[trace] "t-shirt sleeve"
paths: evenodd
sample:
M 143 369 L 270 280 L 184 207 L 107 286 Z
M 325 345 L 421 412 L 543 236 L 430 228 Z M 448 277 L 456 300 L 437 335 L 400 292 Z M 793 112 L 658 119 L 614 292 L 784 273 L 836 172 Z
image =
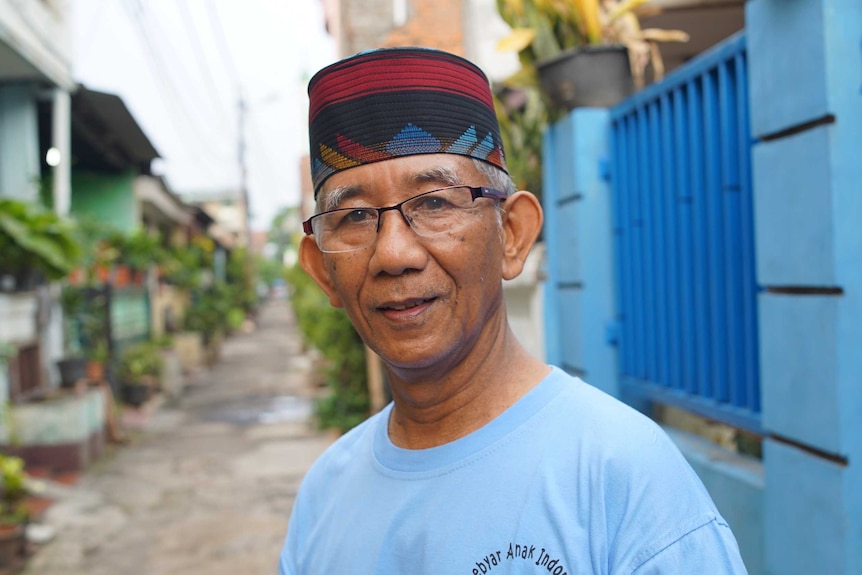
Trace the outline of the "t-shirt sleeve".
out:
M 604 452 L 602 479 L 605 517 L 612 542 L 609 552 L 611 572 L 617 575 L 706 575 L 745 574 L 746 570 L 740 558 L 737 543 L 729 527 L 715 506 L 704 485 L 674 443 L 658 425 L 643 416 L 632 417 L 618 430 L 605 431 L 601 437 L 611 439 Z M 625 413 L 607 420 L 616 422 L 624 421 Z
M 287 534 L 285 540 L 279 559 L 278 568 L 278 575 L 296 575 L 300 570 L 297 564 L 298 563 L 299 535 L 301 531 L 300 523 L 301 521 L 301 516 L 299 508 L 302 506 L 301 495 L 299 495 L 295 501 L 289 518 Z M 302 493 L 302 487 L 299 492 Z
M 632 571 L 630 575 L 689 575 L 693 573 L 708 575 L 747 575 L 747 571 L 740 557 L 736 541 L 728 525 L 719 519 L 714 519 L 682 535 L 659 550 Z
M 289 528 L 279 559 L 278 566 L 278 575 L 295 575 L 295 562 L 296 536 L 295 529 L 291 531 Z
M 279 561 L 278 570 L 278 575 L 295 575 L 290 564 L 290 560 L 286 550 L 283 550 L 280 557 Z

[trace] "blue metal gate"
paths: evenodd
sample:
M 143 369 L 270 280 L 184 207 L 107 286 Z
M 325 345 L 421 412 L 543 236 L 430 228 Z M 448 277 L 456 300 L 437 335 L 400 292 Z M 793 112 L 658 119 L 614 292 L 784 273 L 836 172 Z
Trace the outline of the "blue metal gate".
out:
M 620 371 L 623 389 L 665 404 L 677 405 L 713 419 L 756 432 L 760 432 L 760 394 L 757 352 L 756 284 L 750 166 L 752 141 L 749 135 L 745 38 L 742 32 L 673 73 L 667 79 L 640 92 L 611 111 L 611 148 L 617 302 L 620 324 Z

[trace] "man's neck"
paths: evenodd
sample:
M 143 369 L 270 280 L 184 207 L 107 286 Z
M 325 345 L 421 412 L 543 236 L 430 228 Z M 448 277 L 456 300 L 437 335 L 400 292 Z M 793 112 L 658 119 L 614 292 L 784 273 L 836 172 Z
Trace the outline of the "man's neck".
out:
M 441 378 L 428 378 L 410 381 L 400 377 L 393 370 L 388 369 L 395 406 L 390 417 L 389 426 L 390 439 L 397 446 L 410 449 L 420 449 L 438 446 L 463 437 L 487 424 L 516 402 L 540 382 L 550 371 L 550 367 L 527 353 L 507 327 L 490 352 L 477 365 L 464 361 Z

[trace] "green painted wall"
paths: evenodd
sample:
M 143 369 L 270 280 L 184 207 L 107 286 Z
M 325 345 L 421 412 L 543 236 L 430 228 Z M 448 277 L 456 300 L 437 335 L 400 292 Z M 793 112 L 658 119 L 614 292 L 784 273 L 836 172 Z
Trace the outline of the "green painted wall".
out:
M 121 231 L 130 232 L 136 230 L 140 219 L 139 209 L 134 197 L 133 184 L 135 174 L 131 171 L 121 174 L 102 174 L 77 172 L 72 174 L 72 195 L 71 212 L 77 216 L 87 216 L 95 218 L 103 222 L 108 222 Z

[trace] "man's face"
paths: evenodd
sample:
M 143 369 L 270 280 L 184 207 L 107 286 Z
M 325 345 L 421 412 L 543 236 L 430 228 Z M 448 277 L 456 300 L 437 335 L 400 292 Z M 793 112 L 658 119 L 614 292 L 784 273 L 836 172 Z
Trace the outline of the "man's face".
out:
M 305 238 L 303 246 L 303 264 L 321 284 L 333 305 L 344 307 L 363 340 L 390 365 L 396 368 L 414 368 L 446 371 L 467 357 L 470 351 L 488 345 L 506 318 L 502 303 L 503 243 L 495 200 L 480 198 L 475 201 L 478 209 L 470 212 L 469 225 L 427 237 L 418 236 L 395 209 L 382 214 L 376 242 L 366 248 L 347 253 L 321 254 L 310 237 Z M 409 156 L 356 167 L 330 176 L 320 192 L 326 206 L 326 197 L 344 197 L 343 203 L 331 207 L 357 206 L 380 207 L 389 206 L 421 193 L 456 184 L 479 186 L 488 184 L 468 159 L 458 155 L 437 154 Z

